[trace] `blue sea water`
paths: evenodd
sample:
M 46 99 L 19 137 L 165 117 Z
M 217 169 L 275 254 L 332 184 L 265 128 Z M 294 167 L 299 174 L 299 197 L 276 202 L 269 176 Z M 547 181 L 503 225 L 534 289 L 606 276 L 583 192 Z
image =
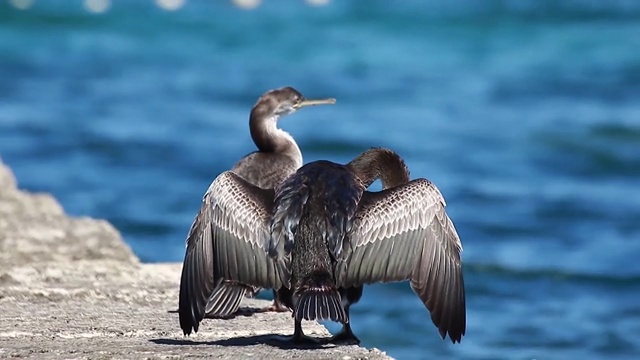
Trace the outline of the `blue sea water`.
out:
M 254 148 L 248 132 L 248 113 L 258 96 L 268 89 L 291 84 L 309 97 L 336 97 L 336 106 L 306 109 L 282 120 L 280 125 L 297 139 L 307 162 L 323 158 L 343 163 L 370 146 L 386 146 L 402 154 L 415 177 L 427 177 L 439 186 L 462 239 L 468 313 L 467 336 L 457 345 L 440 339 L 424 307 L 406 283 L 366 287 L 363 300 L 353 308 L 352 326 L 366 347 L 377 347 L 400 359 L 444 358 L 467 359 L 640 359 L 640 135 L 640 3 L 636 1 L 539 0 L 487 1 L 331 1 L 321 6 L 302 1 L 266 2 L 249 11 L 225 1 L 187 1 L 178 11 L 167 11 L 150 1 L 113 2 L 103 14 L 88 12 L 80 2 L 36 0 L 27 10 L 19 10 L 6 1 L 0 2 L 0 157 L 15 170 L 22 188 L 53 193 L 70 214 L 105 218 L 114 223 L 138 256 L 145 262 L 181 261 L 184 254 L 184 238 L 210 180 Z

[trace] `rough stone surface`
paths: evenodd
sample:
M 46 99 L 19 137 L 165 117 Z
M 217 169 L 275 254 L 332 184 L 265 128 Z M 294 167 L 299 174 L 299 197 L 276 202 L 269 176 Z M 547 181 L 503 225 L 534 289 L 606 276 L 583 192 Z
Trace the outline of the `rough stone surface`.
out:
M 255 309 L 269 305 L 266 301 L 246 299 L 242 314 L 230 319 L 206 319 L 195 336 L 184 337 L 179 327 L 176 309 L 181 264 L 141 264 L 113 227 L 105 221 L 83 218 L 69 218 L 55 199 L 47 194 L 31 194 L 17 190 L 15 176 L 0 162 L 0 358 L 23 357 L 42 359 L 107 358 L 143 359 L 152 358 L 228 358 L 389 359 L 383 352 L 351 346 L 292 347 L 273 334 L 290 335 L 294 328 L 290 315 L 279 313 L 253 313 Z M 307 334 L 319 337 L 330 336 L 323 326 L 310 322 L 303 325 Z

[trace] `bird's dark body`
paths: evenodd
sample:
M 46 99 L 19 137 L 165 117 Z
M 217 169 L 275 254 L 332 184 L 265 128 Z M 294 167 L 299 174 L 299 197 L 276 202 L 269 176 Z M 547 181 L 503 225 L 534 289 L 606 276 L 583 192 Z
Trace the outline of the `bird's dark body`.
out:
M 301 307 L 300 300 L 307 291 L 321 291 L 341 303 L 340 293 L 335 281 L 334 270 L 338 257 L 342 252 L 342 247 L 361 193 L 363 189 L 361 182 L 346 166 L 324 161 L 318 161 L 304 166 L 297 172 L 297 176 L 285 182 L 276 194 L 275 207 L 294 216 L 284 219 L 285 223 L 289 222 L 295 226 L 292 232 L 294 237 L 291 252 L 291 279 L 292 289 L 280 289 L 278 296 L 283 303 L 294 310 L 294 317 L 301 319 L 314 320 L 319 318 L 313 314 L 298 314 L 297 309 Z M 342 308 L 331 314 L 332 309 L 327 310 L 321 309 L 318 301 L 318 314 L 330 315 L 326 318 L 345 323 L 349 320 Z
M 318 236 L 320 229 L 325 226 L 322 221 L 318 221 L 319 217 L 317 212 L 311 211 L 305 209 L 296 231 L 291 260 L 292 272 L 291 282 L 294 289 L 299 290 L 305 287 L 324 287 L 335 288 L 335 280 L 333 276 L 333 264 L 336 262 L 331 258 L 326 238 Z
M 334 339 L 360 342 L 351 331 L 349 323 L 349 307 L 361 299 L 364 286 L 342 287 L 338 286 L 335 276 L 338 262 L 345 260 L 346 248 L 349 244 L 348 234 L 352 227 L 355 214 L 365 188 L 382 175 L 381 169 L 374 166 L 381 158 L 388 156 L 388 152 L 366 152 L 347 165 L 343 165 L 321 160 L 303 166 L 290 178 L 283 183 L 276 193 L 275 208 L 292 215 L 283 222 L 289 222 L 294 241 L 291 250 L 291 279 L 292 289 L 281 288 L 277 294 L 282 303 L 293 309 L 296 320 L 307 317 L 297 314 L 299 299 L 309 290 L 321 288 L 333 294 L 337 294 L 344 312 L 344 320 L 330 319 L 344 323 L 343 331 Z M 384 173 L 383 184 L 385 188 L 405 184 L 409 179 L 409 172 L 399 157 L 390 157 L 391 161 L 387 161 L 387 166 L 391 165 L 393 176 Z M 300 325 L 296 323 L 296 333 Z

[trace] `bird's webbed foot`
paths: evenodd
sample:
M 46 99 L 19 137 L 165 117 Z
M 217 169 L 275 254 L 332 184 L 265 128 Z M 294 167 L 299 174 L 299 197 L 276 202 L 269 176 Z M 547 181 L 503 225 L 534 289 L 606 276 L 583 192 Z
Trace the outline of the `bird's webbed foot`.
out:
M 302 332 L 301 322 L 295 320 L 295 327 L 294 334 L 290 336 L 283 336 L 281 337 L 283 341 L 291 342 L 295 344 L 303 344 L 316 346 L 324 344 L 321 340 L 317 339 L 304 335 L 303 330 Z
M 355 336 L 352 331 L 350 327 L 349 323 L 344 324 L 342 330 L 337 334 L 329 339 L 329 343 L 344 343 L 353 344 L 357 345 L 360 344 L 360 339 Z

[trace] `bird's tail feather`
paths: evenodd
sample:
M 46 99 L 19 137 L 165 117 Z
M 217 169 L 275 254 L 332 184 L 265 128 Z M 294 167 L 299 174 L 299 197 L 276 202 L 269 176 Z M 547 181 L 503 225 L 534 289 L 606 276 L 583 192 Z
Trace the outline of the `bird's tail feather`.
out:
M 339 292 L 334 288 L 327 286 L 318 286 L 316 287 L 306 287 L 299 292 L 299 298 L 294 313 L 295 319 L 299 321 L 303 319 L 308 320 L 331 320 L 343 323 L 348 323 L 348 318 L 344 309 L 341 303 L 341 298 Z

